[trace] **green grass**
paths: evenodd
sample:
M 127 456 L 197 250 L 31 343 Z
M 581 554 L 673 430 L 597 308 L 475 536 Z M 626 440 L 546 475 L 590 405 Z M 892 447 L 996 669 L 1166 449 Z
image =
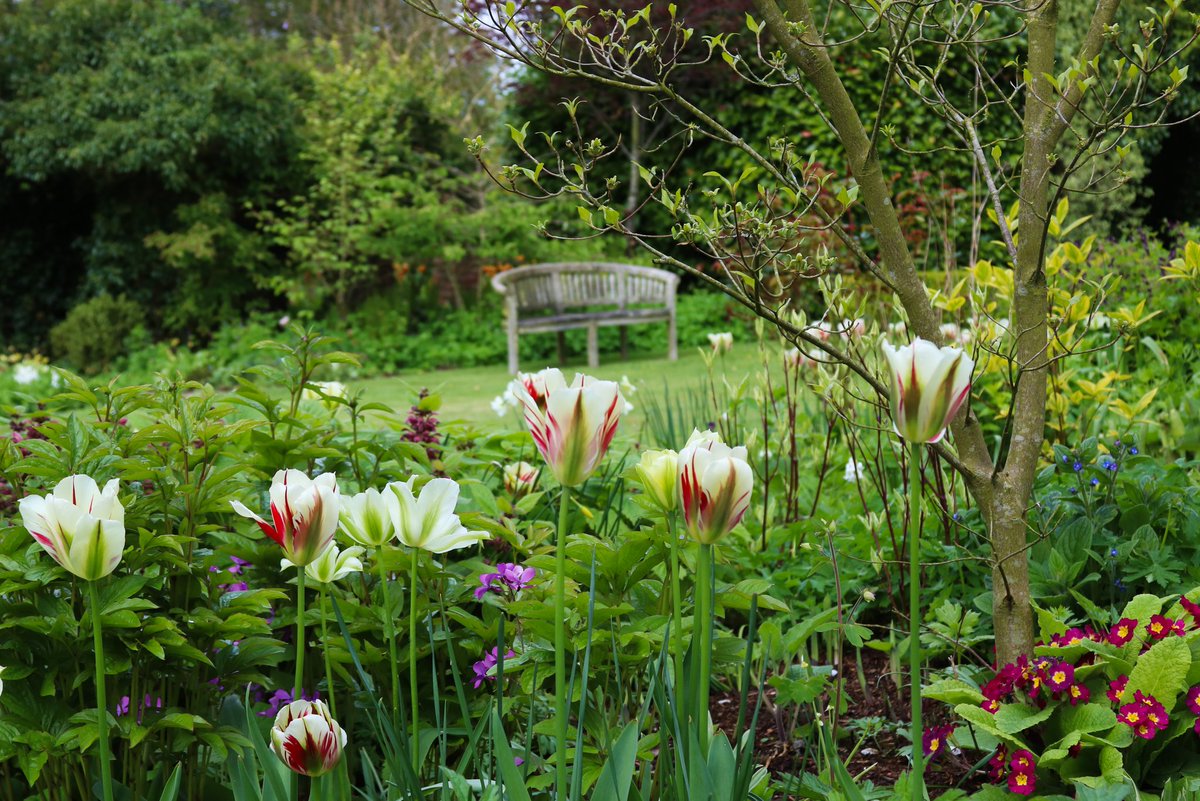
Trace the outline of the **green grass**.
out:
M 503 365 L 453 370 L 404 373 L 395 376 L 347 382 L 352 391 L 363 390 L 365 400 L 382 402 L 399 410 L 406 408 L 421 388 L 427 388 L 441 397 L 442 403 L 438 416 L 444 421 L 463 421 L 486 429 L 499 426 L 503 430 L 513 430 L 521 424 L 517 415 L 511 412 L 501 418 L 491 408 L 492 399 L 503 393 L 511 377 Z M 696 350 L 685 351 L 675 363 L 663 358 L 636 358 L 625 361 L 602 357 L 600 366 L 592 371 L 582 362 L 570 362 L 562 369 L 568 380 L 576 372 L 585 372 L 598 378 L 619 381 L 625 376 L 639 390 L 626 399 L 635 406 L 629 422 L 639 429 L 643 420 L 639 394 L 650 393 L 661 396 L 667 386 L 673 394 L 701 389 L 706 372 L 704 361 Z M 522 369 L 535 370 L 546 365 L 525 364 Z M 729 371 L 731 376 L 737 367 L 732 360 Z

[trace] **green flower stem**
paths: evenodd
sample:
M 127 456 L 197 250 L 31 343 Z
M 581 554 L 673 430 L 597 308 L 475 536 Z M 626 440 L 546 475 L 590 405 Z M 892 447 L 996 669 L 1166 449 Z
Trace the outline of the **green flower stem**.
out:
M 912 731 L 912 801 L 923 801 L 924 795 L 922 736 L 921 681 L 922 656 L 919 636 L 921 619 L 920 602 L 920 557 L 921 449 L 919 443 L 912 443 L 910 450 L 909 500 L 910 600 L 910 647 L 909 651 Z
M 303 672 L 304 667 L 305 647 L 305 585 L 306 573 L 304 567 L 297 567 L 297 598 L 296 637 L 295 646 L 296 656 L 295 660 L 296 664 L 294 684 L 293 701 L 301 699 L 302 694 Z
M 89 601 L 92 620 L 95 663 L 95 679 L 98 713 L 100 774 L 104 801 L 112 801 L 113 797 L 110 758 L 109 731 L 107 713 L 105 663 L 102 636 L 101 610 L 95 581 L 88 581 Z
M 708 741 L 708 713 L 711 669 L 713 612 L 711 603 L 713 575 L 713 549 L 711 544 L 700 544 L 695 595 L 695 616 L 693 628 L 693 636 L 699 636 L 695 653 L 698 659 L 699 671 L 696 694 L 696 726 L 697 738 L 703 753 L 707 753 Z
M 569 487 L 562 486 L 556 539 L 555 572 L 555 717 L 556 748 L 555 762 L 557 801 L 566 801 L 568 797 L 567 768 L 569 727 L 568 720 L 569 700 L 567 696 L 566 657 L 565 582 L 566 561 L 565 556 L 566 532 L 569 509 Z
M 414 774 L 420 779 L 420 754 L 419 731 L 417 659 L 416 649 L 417 645 L 417 581 L 419 549 L 413 548 L 411 553 L 410 574 L 409 634 L 410 657 L 409 662 L 409 682 L 412 725 L 412 736 L 411 749 Z
M 327 686 L 327 701 L 332 717 L 337 717 L 333 688 L 333 675 L 329 650 L 329 640 L 327 632 L 326 612 L 325 608 L 327 604 L 327 585 L 322 585 L 320 600 L 320 617 L 322 652 Z
M 381 594 L 383 599 L 383 621 L 385 638 L 388 645 L 390 661 L 390 671 L 392 696 L 393 724 L 398 720 L 396 712 L 399 702 L 399 665 L 397 653 L 396 638 L 394 623 L 391 612 L 387 575 L 382 558 L 383 545 L 376 551 L 376 565 L 379 577 Z
M 683 680 L 683 665 L 684 653 L 682 627 L 682 607 L 679 544 L 676 517 L 673 512 L 667 513 L 670 554 L 671 585 L 673 613 L 672 630 L 672 638 L 674 642 L 674 682 L 677 692 Z

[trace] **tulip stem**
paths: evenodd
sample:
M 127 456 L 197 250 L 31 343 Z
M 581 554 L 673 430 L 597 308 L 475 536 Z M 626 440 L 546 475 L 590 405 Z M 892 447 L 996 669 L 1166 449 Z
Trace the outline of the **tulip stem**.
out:
M 337 717 L 333 688 L 333 676 L 329 648 L 329 639 L 327 633 L 326 611 L 327 597 L 326 585 L 322 584 L 320 600 L 320 617 L 322 652 L 327 684 L 327 701 L 332 717 Z
M 923 801 L 924 796 L 921 691 L 921 672 L 922 660 L 920 638 L 920 553 L 921 453 L 920 444 L 912 443 L 910 447 L 909 484 L 909 525 L 910 577 L 910 647 L 909 652 L 912 731 L 912 776 L 911 781 L 913 801 Z
M 679 540 L 677 532 L 677 522 L 674 512 L 667 512 L 670 553 L 671 587 L 672 598 L 673 616 L 672 624 L 674 652 L 674 685 L 677 694 L 683 682 L 683 665 L 684 653 L 682 627 L 682 616 L 681 583 L 679 551 Z
M 95 678 L 98 715 L 98 742 L 102 793 L 104 801 L 112 801 L 113 797 L 110 757 L 109 732 L 106 693 L 105 659 L 103 650 L 101 612 L 96 582 L 88 580 L 89 602 L 92 620 L 95 663 Z
M 297 571 L 297 597 L 296 640 L 295 644 L 296 654 L 296 666 L 294 684 L 293 701 L 299 700 L 302 696 L 304 662 L 305 652 L 305 582 L 306 574 L 304 566 L 298 566 Z
M 420 778 L 420 752 L 418 702 L 417 654 L 417 583 L 419 550 L 414 547 L 411 554 L 410 573 L 409 636 L 410 657 L 409 662 L 409 677 L 412 726 L 412 736 L 411 749 L 414 774 Z
M 555 760 L 557 801 L 567 801 L 568 796 L 567 773 L 567 746 L 569 733 L 566 664 L 565 576 L 566 564 L 565 554 L 566 534 L 569 510 L 569 489 L 565 484 L 562 488 L 556 536 L 555 577 L 555 717 L 556 747 Z
M 383 545 L 376 551 L 376 565 L 379 578 L 381 595 L 383 600 L 383 624 L 385 637 L 387 641 L 390 661 L 390 671 L 392 696 L 393 726 L 398 722 L 397 710 L 399 703 L 399 665 L 397 653 L 396 636 L 390 605 L 387 573 L 383 561 Z
M 695 656 L 698 660 L 699 670 L 696 694 L 696 710 L 697 740 L 701 748 L 701 754 L 706 754 L 708 746 L 708 721 L 712 644 L 712 616 L 713 548 L 711 544 L 701 543 L 698 560 L 693 635 L 698 637 Z

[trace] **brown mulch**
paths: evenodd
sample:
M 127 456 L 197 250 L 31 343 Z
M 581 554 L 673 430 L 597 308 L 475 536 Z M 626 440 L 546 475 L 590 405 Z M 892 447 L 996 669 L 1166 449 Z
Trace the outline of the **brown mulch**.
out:
M 840 729 L 854 719 L 875 717 L 907 727 L 910 721 L 907 688 L 898 691 L 885 654 L 865 650 L 862 655 L 867 691 L 863 694 L 856 665 L 852 657 L 842 664 L 843 690 L 848 709 L 839 719 Z M 813 757 L 808 753 L 812 746 L 787 731 L 795 708 L 778 709 L 773 702 L 776 690 L 768 689 L 759 716 L 754 760 L 776 774 L 799 774 L 814 770 Z M 908 745 L 908 738 L 900 736 L 890 724 L 879 734 L 865 742 L 847 766 L 850 773 L 861 781 L 870 781 L 877 785 L 891 785 L 909 766 L 907 757 L 899 753 L 899 749 Z M 973 762 L 968 756 L 942 752 L 926 768 L 926 783 L 931 790 L 956 786 L 972 770 Z M 737 724 L 739 693 L 714 694 L 711 709 L 713 721 L 732 738 Z M 946 705 L 928 700 L 923 705 L 923 724 L 927 727 L 951 722 L 951 713 Z M 857 730 L 839 738 L 839 750 L 844 761 L 861 736 Z M 965 790 L 977 789 L 986 778 L 976 774 L 962 783 Z M 751 691 L 746 712 L 749 717 L 757 700 L 757 691 Z

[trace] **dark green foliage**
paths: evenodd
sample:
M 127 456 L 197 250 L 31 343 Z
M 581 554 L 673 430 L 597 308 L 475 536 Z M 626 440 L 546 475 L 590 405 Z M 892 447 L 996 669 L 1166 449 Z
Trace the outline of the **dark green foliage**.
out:
M 54 355 L 86 373 L 93 374 L 107 368 L 114 359 L 128 351 L 128 337 L 144 316 L 138 304 L 123 295 L 116 297 L 106 294 L 102 294 L 73 308 L 66 318 L 51 330 L 50 337 Z
M 104 291 L 123 292 L 154 312 L 153 326 L 202 329 L 232 316 L 254 290 L 243 274 L 269 255 L 260 243 L 247 254 L 241 204 L 286 179 L 291 170 L 298 118 L 291 95 L 301 76 L 282 60 L 267 57 L 270 46 L 239 36 L 193 7 L 128 0 L 100 4 L 71 0 L 52 4 L 24 4 L 0 19 L 0 51 L 6 67 L 0 80 L 0 160 L 6 177 L 0 181 L 0 217 L 18 221 L 17 234 L 0 244 L 0 258 L 23 292 L 13 295 L 0 334 L 19 343 L 33 343 L 73 301 Z M 226 303 L 206 303 L 201 287 L 224 298 Z M 196 259 L 204 246 L 211 250 L 212 258 Z

